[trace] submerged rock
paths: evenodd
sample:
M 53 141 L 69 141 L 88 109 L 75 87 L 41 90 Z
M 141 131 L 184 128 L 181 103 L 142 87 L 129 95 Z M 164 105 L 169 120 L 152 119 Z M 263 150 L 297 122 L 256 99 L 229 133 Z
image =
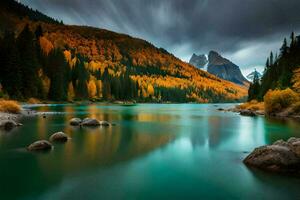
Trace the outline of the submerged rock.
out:
M 279 140 L 272 144 L 273 145 L 268 145 L 256 148 L 252 153 L 245 158 L 243 162 L 248 166 L 254 167 L 269 171 L 284 173 L 295 173 L 300 174 L 300 138 L 291 138 L 287 141 Z
M 0 122 L 0 127 L 6 129 L 4 130 L 9 130 L 13 129 L 13 128 L 18 126 L 22 126 L 23 125 L 12 120 L 5 120 Z
M 45 140 L 41 140 L 37 141 L 29 145 L 27 148 L 28 151 L 44 151 L 51 150 L 53 147 L 51 143 Z
M 58 132 L 56 133 L 55 133 L 49 138 L 51 142 L 64 142 L 68 141 L 69 137 L 64 133 L 62 132 Z
M 79 118 L 73 118 L 69 121 L 70 125 L 75 126 L 79 126 L 81 124 L 82 120 Z

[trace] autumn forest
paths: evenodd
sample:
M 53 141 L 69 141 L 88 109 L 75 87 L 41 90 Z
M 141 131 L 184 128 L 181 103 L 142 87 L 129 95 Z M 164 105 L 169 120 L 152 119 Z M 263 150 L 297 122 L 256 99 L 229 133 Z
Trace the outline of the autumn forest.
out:
M 0 19 L 8 19 L 9 23 L 3 24 L 1 28 L 3 31 L 1 39 L 1 65 L 2 65 L 0 78 L 1 86 L 1 96 L 6 96 L 10 98 L 25 101 L 31 98 L 56 101 L 92 100 L 97 101 L 133 100 L 141 102 L 236 102 L 246 99 L 247 89 L 243 86 L 236 85 L 230 82 L 222 80 L 206 72 L 200 70 L 178 59 L 164 49 L 155 47 L 151 44 L 143 40 L 105 30 L 88 27 L 66 25 L 29 8 L 13 1 L 1 2 L 5 8 L 7 12 L 1 13 Z

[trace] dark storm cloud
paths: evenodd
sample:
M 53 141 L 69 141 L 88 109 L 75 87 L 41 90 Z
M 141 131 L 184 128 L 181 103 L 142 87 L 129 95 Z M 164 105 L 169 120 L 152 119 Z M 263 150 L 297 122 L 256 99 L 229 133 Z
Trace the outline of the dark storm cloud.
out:
M 263 64 L 265 58 L 268 53 L 279 45 L 284 36 L 295 30 L 299 30 L 300 24 L 300 17 L 299 13 L 300 5 L 300 0 L 183 0 L 68 0 L 23 0 L 22 2 L 47 14 L 53 17 L 61 19 L 66 23 L 71 24 L 82 24 L 105 28 L 143 38 L 151 42 L 157 46 L 163 47 L 170 51 L 179 57 L 186 60 L 193 52 L 200 53 L 205 53 L 212 49 L 214 49 L 230 57 L 243 67 L 259 65 Z M 252 60 L 248 59 L 252 56 Z

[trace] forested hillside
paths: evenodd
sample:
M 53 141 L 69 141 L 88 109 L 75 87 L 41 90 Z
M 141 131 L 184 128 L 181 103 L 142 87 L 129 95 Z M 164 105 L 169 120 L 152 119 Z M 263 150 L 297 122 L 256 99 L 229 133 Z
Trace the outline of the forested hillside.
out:
M 265 72 L 260 80 L 258 76 L 255 76 L 252 84 L 249 89 L 249 100 L 255 99 L 262 100 L 265 95 L 269 90 L 290 88 L 297 92 L 300 92 L 300 78 L 299 74 L 300 68 L 300 36 L 296 37 L 293 32 L 290 37 L 289 43 L 285 37 L 281 48 L 279 54 L 275 54 L 271 52 L 269 57 L 266 62 Z
M 98 100 L 130 100 L 158 102 L 220 102 L 239 101 L 245 99 L 247 93 L 247 89 L 216 77 L 200 70 L 180 60 L 165 50 L 157 48 L 151 44 L 143 40 L 101 29 L 89 27 L 62 25 L 64 24 L 13 1 L 2 1 L 0 17 L 0 52 L 0 71 L 1 95 L 16 99 L 26 100 L 32 97 L 47 100 L 66 101 L 91 99 Z

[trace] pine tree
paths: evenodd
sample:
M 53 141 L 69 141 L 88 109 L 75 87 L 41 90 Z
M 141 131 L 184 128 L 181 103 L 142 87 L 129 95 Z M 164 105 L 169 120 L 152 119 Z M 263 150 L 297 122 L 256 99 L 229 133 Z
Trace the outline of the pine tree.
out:
M 273 52 L 271 50 L 270 57 L 270 66 L 273 66 L 274 62 Z
M 69 65 L 68 65 L 63 53 L 60 49 L 54 49 L 49 53 L 48 60 L 48 64 L 47 68 L 49 69 L 47 74 L 50 80 L 50 87 L 48 97 L 51 100 L 58 101 L 63 100 L 61 101 L 67 100 L 68 94 L 69 79 L 68 72 Z
M 22 95 L 20 90 L 22 86 L 22 76 L 20 66 L 20 62 L 19 53 L 16 44 L 15 38 L 15 34 L 12 32 L 6 32 L 2 41 L 1 50 L 1 57 L 2 55 L 1 64 L 1 69 L 0 73 L 1 75 L 0 80 L 4 89 L 8 94 L 10 98 L 17 99 L 22 99 Z
M 24 97 L 26 98 L 35 97 L 39 97 L 39 95 L 42 90 L 41 86 L 42 86 L 41 80 L 39 79 L 38 72 L 38 66 L 39 66 L 36 54 L 36 41 L 34 35 L 30 30 L 28 25 L 27 24 L 17 39 L 17 44 L 20 54 L 20 58 L 22 61 L 21 69 L 22 75 L 22 92 Z
M 280 53 L 281 51 L 280 55 L 281 57 L 285 55 L 286 55 L 287 51 L 288 52 L 287 40 L 285 37 L 281 48 L 280 49 Z

